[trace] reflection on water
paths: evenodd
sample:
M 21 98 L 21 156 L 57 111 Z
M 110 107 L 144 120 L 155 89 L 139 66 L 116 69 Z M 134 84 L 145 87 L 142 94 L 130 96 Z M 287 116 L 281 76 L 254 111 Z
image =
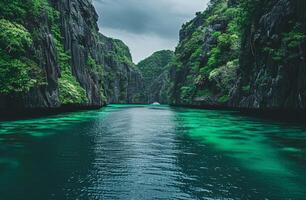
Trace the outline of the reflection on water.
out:
M 261 120 L 238 115 L 231 112 L 172 108 L 164 106 L 125 106 L 114 105 L 98 111 L 89 111 L 66 114 L 43 118 L 0 123 L 0 189 L 1 199 L 154 199 L 305 199 L 306 177 L 306 129 L 302 126 Z

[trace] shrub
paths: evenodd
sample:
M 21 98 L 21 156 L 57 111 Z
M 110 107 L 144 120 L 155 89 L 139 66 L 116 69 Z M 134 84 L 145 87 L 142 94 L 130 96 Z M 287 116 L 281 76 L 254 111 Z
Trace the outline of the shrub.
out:
M 195 97 L 198 98 L 208 97 L 213 96 L 213 94 L 210 90 L 206 88 L 207 89 L 202 90 L 198 90 L 196 93 Z
M 87 101 L 86 92 L 79 84 L 75 78 L 70 74 L 64 73 L 59 80 L 59 84 L 60 102 L 63 104 L 79 104 L 86 103 Z
M 230 99 L 230 96 L 228 95 L 223 95 L 225 96 L 221 96 L 218 100 L 218 102 L 223 104 L 227 103 Z
M 262 50 L 266 53 L 270 56 L 271 56 L 273 60 L 277 62 L 281 62 L 285 57 L 285 49 L 283 48 L 274 49 L 269 47 L 266 47 Z
M 248 93 L 250 92 L 251 86 L 249 85 L 245 85 L 247 86 L 243 86 L 242 89 L 243 92 Z
M 26 92 L 35 84 L 35 80 L 30 79 L 29 75 L 28 74 L 28 66 L 18 59 L 4 59 L 3 56 L 0 56 L 0 93 L 5 95 L 13 93 Z
M 92 73 L 94 73 L 100 77 L 102 79 L 104 75 L 104 69 L 103 65 L 101 65 L 97 64 L 95 60 L 90 56 L 92 55 L 89 55 L 87 61 L 87 65 Z
M 59 98 L 61 103 L 64 104 L 78 104 L 87 103 L 88 101 L 86 94 L 86 92 L 84 88 L 82 88 L 80 84 L 72 74 L 72 70 L 70 64 L 71 56 L 66 52 L 65 51 L 62 43 L 61 42 L 61 36 L 59 27 L 54 25 L 52 28 L 53 33 L 56 46 L 58 60 L 60 65 L 61 71 L 61 76 L 58 81 L 59 87 Z
M 0 19 L 0 81 L 0 93 L 7 95 L 18 93 L 28 92 L 31 88 L 40 85 L 44 83 L 42 71 L 39 67 L 36 62 L 26 57 L 25 53 L 27 52 L 32 44 L 32 39 L 31 35 L 25 27 L 17 23 L 9 21 L 10 20 Z
M 14 20 L 19 22 L 23 19 L 24 19 L 27 14 L 27 13 L 29 10 L 29 2 L 25 2 L 24 0 L 1 0 L 0 3 L 0 15 L 1 17 L 5 17 L 7 19 L 14 19 Z
M 239 65 L 238 63 L 238 59 L 229 62 L 224 66 L 217 68 L 210 72 L 209 77 L 209 81 L 215 85 L 216 85 L 219 90 L 220 91 L 224 93 L 229 93 L 230 90 L 235 83 L 237 75 L 237 70 Z
M 196 88 L 193 86 L 185 86 L 181 88 L 181 102 L 186 103 L 190 103 L 192 102 L 192 98 L 194 94 Z
M 14 54 L 20 54 L 24 53 L 27 49 L 32 44 L 32 40 L 31 35 L 26 28 L 19 24 L 10 22 L 10 21 L 4 19 L 0 19 L 0 31 L 1 29 L 0 36 L 0 45 L 1 49 L 4 49 L 7 53 Z
M 306 41 L 306 34 L 301 31 L 300 25 L 297 24 L 293 29 L 291 32 L 287 33 L 284 34 L 283 41 L 288 47 L 292 49 L 296 48 L 304 42 Z
M 218 64 L 220 60 L 219 59 L 220 56 L 222 52 L 221 52 L 220 48 L 216 47 L 214 48 L 210 51 L 207 65 L 209 68 L 213 68 L 218 67 Z

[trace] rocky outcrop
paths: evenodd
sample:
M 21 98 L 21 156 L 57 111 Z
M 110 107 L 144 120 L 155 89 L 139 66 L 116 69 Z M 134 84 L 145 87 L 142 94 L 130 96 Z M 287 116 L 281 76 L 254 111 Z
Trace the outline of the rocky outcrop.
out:
M 103 45 L 101 47 L 105 53 L 100 54 L 102 60 L 100 60 L 104 67 L 105 71 L 104 81 L 103 81 L 107 99 L 109 103 L 142 103 L 143 99 L 140 95 L 144 88 L 143 79 L 141 73 L 137 68 L 135 64 L 133 64 L 131 56 L 128 47 L 120 41 L 105 37 L 106 36 L 101 35 L 101 41 L 103 41 Z M 118 52 L 124 52 L 120 57 L 118 54 Z
M 168 92 L 169 88 L 169 65 L 173 60 L 174 56 L 174 52 L 169 50 L 163 50 L 153 53 L 152 55 L 138 63 L 137 67 L 141 72 L 143 76 L 144 90 L 141 94 L 144 100 L 144 103 L 152 103 L 157 102 L 165 104 L 169 103 L 169 96 Z
M 171 86 L 171 103 L 175 105 L 188 105 L 221 107 L 259 109 L 304 110 L 306 105 L 306 64 L 305 60 L 306 52 L 306 15 L 304 11 L 306 4 L 303 0 L 244 1 L 219 0 L 213 1 L 205 12 L 197 14 L 196 18 L 182 26 L 180 42 L 176 50 L 176 62 L 171 69 L 170 74 Z
M 240 69 L 239 80 L 233 92 L 231 105 L 236 107 L 270 109 L 288 109 L 292 110 L 301 109 L 305 109 L 306 103 L 306 17 L 306 13 L 302 11 L 306 8 L 306 2 L 299 0 L 276 0 L 269 3 L 266 7 L 265 11 L 260 11 L 260 4 L 255 11 L 261 14 L 254 18 L 247 28 L 245 37 L 242 46 L 242 53 L 240 61 Z
M 3 11 L 0 15 L 11 22 L 24 26 L 31 36 L 33 42 L 30 49 L 26 49 L 22 55 L 17 55 L 17 58 L 22 57 L 26 57 L 34 63 L 38 65 L 41 71 L 40 76 L 41 82 L 31 85 L 30 89 L 25 89 L 20 92 L 0 93 L 0 107 L 2 111 L 19 110 L 38 108 L 61 108 L 62 106 L 93 107 L 100 107 L 108 103 L 137 103 L 142 101 L 139 94 L 143 89 L 143 83 L 141 74 L 133 63 L 128 47 L 121 41 L 106 37 L 99 32 L 97 25 L 98 16 L 90 0 L 41 0 L 24 5 L 19 0 L 13 0 Z M 15 8 L 17 12 L 21 10 L 26 16 L 20 14 L 18 19 L 11 14 Z M 0 54 L 6 55 L 15 59 L 16 55 L 8 51 Z M 33 79 L 32 73 L 27 73 L 29 80 Z M 23 18 L 29 17 L 33 19 L 29 22 Z M 17 87 L 16 84 L 12 83 L 10 87 Z M 15 91 L 19 91 L 18 87 Z
M 104 87 L 105 95 L 107 99 L 107 103 L 137 103 L 141 100 L 137 97 L 138 92 L 142 90 L 142 79 L 141 75 L 133 63 L 128 47 L 121 41 L 103 36 L 98 30 L 97 23 L 98 17 L 91 3 L 87 0 L 81 1 L 60 1 L 58 6 L 60 13 L 65 13 L 62 20 L 62 24 L 65 41 L 65 47 L 72 52 L 72 65 L 76 76 L 83 87 L 86 88 L 87 94 L 92 94 L 93 98 L 89 98 L 91 103 L 96 104 L 100 104 L 101 99 L 99 99 L 99 81 Z M 86 71 L 88 56 L 92 56 L 96 63 L 102 66 L 106 75 L 103 77 L 91 77 Z
M 239 52 L 239 33 L 235 18 L 240 11 L 235 3 L 223 0 L 213 2 L 206 11 L 202 13 L 197 13 L 196 17 L 188 23 L 184 24 L 180 33 L 180 41 L 175 53 L 176 57 L 175 62 L 170 69 L 171 89 L 171 104 L 178 105 L 211 106 L 224 106 L 228 103 L 230 91 L 234 85 L 237 77 L 237 73 Z
M 169 104 L 169 93 L 170 79 L 169 75 L 170 75 L 168 70 L 166 70 L 161 74 L 153 81 L 151 85 L 148 86 L 148 103 L 151 103 L 158 102 L 162 104 Z
M 92 106 L 103 106 L 103 100 L 100 93 L 101 83 L 102 78 L 93 73 L 86 63 L 91 55 L 96 60 L 97 64 L 100 64 L 98 58 L 99 54 L 105 53 L 101 51 L 97 51 L 97 45 L 99 42 L 97 22 L 98 17 L 93 6 L 89 0 L 74 0 L 70 1 L 64 0 L 54 0 L 53 3 L 55 8 L 60 14 L 60 33 L 61 31 L 63 45 L 66 52 L 72 56 L 70 61 L 72 73 L 80 84 L 82 88 L 84 88 L 86 92 L 88 101 L 85 104 Z

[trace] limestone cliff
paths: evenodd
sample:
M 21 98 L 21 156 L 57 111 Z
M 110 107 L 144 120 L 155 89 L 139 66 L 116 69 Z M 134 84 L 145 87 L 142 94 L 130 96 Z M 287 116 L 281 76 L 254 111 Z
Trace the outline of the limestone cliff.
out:
M 33 108 L 59 108 L 63 106 L 90 107 L 100 107 L 108 103 L 132 103 L 140 101 L 137 95 L 142 88 L 142 77 L 133 63 L 128 47 L 120 41 L 103 36 L 99 31 L 97 25 L 98 16 L 90 0 L 2 0 L 0 4 L 0 26 L 1 30 L 0 39 L 1 50 L 0 55 L 1 72 L 0 79 L 0 110 L 5 111 L 15 111 Z
M 243 1 L 231 0 L 212 0 L 205 12 L 199 14 L 191 21 L 183 25 L 180 35 L 180 41 L 175 53 L 175 61 L 170 69 L 171 89 L 171 103 L 175 105 L 186 105 L 216 107 L 294 110 L 305 109 L 306 104 L 306 84 L 305 80 L 306 68 L 305 58 L 306 54 L 306 27 L 305 2 L 301 0 L 263 0 L 255 1 L 247 0 Z
M 162 50 L 160 51 L 154 52 L 151 56 L 139 62 L 137 66 L 141 72 L 143 76 L 144 90 L 141 94 L 144 100 L 144 103 L 149 103 L 157 102 L 167 104 L 169 101 L 169 96 L 168 92 L 169 88 L 169 65 L 173 60 L 174 56 L 174 52 L 169 50 Z
M 259 1 L 250 12 L 250 19 L 245 32 L 245 36 L 242 41 L 242 45 L 240 61 L 240 71 L 237 84 L 234 88 L 232 95 L 231 105 L 236 107 L 251 108 L 260 108 L 300 110 L 305 109 L 306 103 L 306 14 L 304 11 L 306 8 L 306 2 L 302 0 L 274 0 L 272 1 Z

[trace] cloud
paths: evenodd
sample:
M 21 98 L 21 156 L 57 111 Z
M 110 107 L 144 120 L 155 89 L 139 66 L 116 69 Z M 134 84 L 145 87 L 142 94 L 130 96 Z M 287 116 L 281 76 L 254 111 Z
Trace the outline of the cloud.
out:
M 174 48 L 177 44 L 177 40 L 174 38 L 175 39 L 167 38 L 163 38 L 153 34 L 140 34 L 129 32 L 122 30 L 108 28 L 104 28 L 104 32 L 103 33 L 114 38 L 119 38 L 127 44 L 131 51 L 131 52 L 134 62 L 138 63 L 140 61 L 145 58 L 149 56 L 154 52 L 159 50 L 164 49 L 174 50 Z
M 150 54 L 161 49 L 172 49 L 177 45 L 179 29 L 183 23 L 192 19 L 197 11 L 202 11 L 206 8 L 208 0 L 94 0 L 95 7 L 100 17 L 99 22 L 100 31 L 108 36 L 115 37 L 122 40 L 128 44 L 136 62 L 145 57 L 150 51 Z

